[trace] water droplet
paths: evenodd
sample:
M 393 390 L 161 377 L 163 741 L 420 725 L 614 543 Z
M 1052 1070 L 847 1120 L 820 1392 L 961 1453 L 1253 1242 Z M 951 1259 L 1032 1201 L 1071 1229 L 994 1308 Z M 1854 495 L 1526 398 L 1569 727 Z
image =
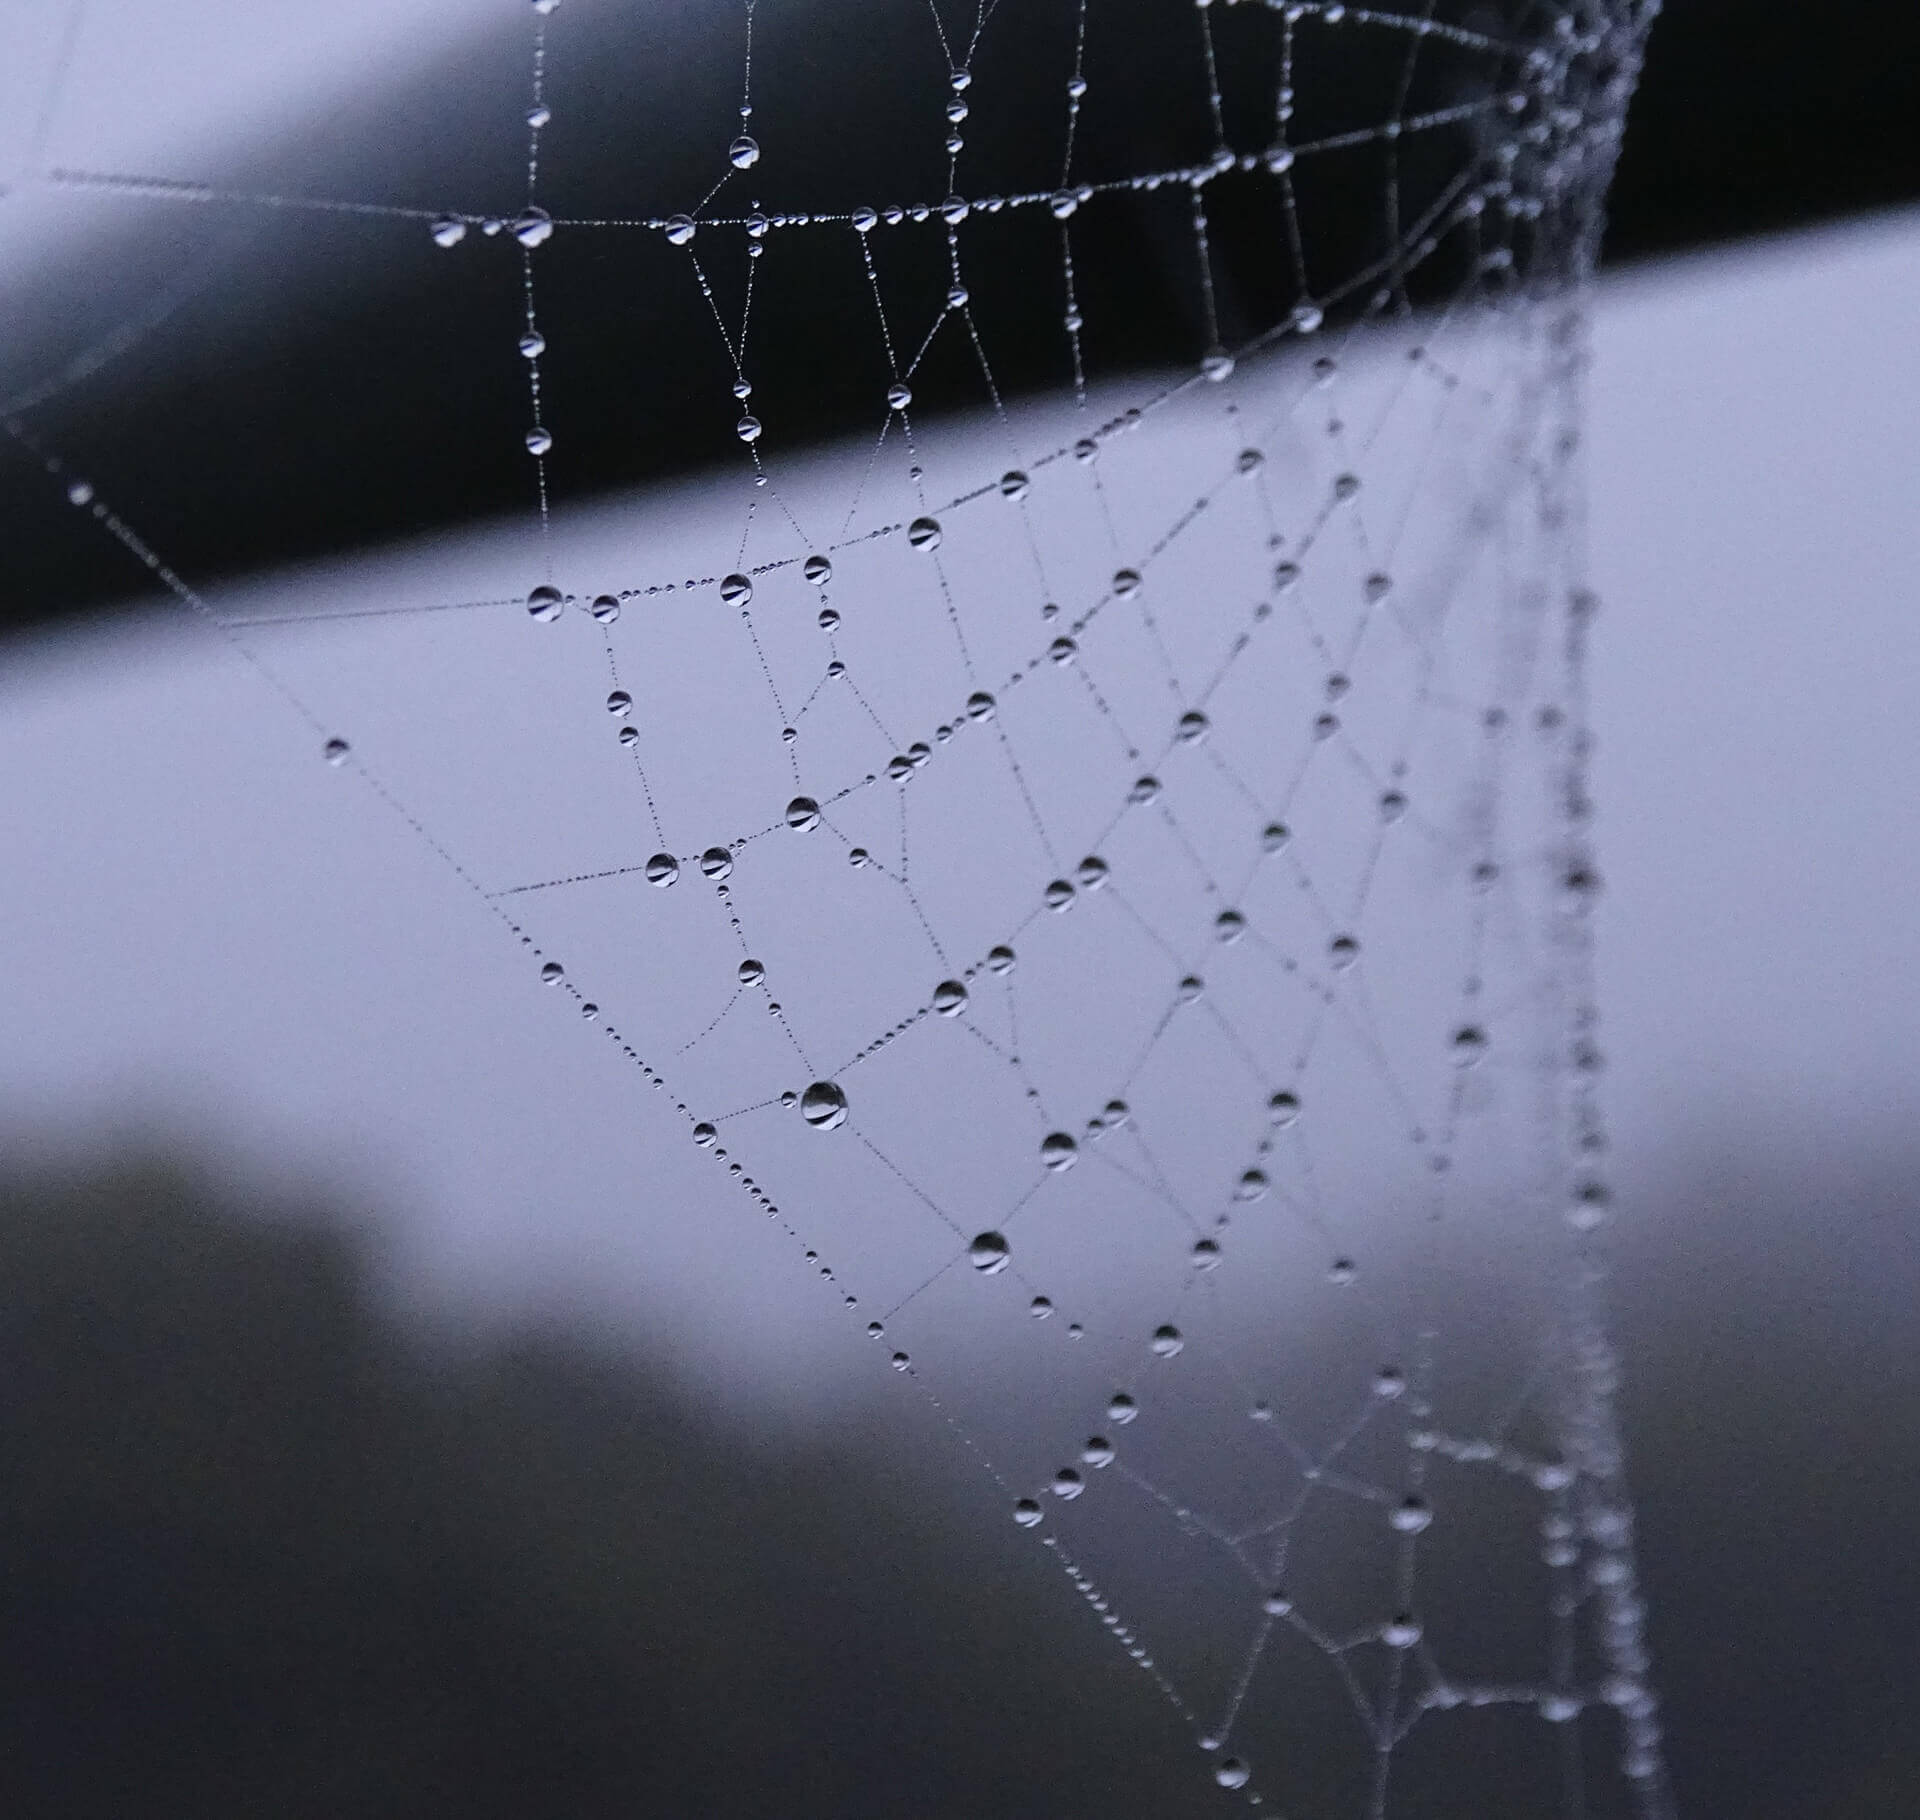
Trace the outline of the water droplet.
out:
M 1324 321 L 1324 314 L 1316 305 L 1301 303 L 1291 312 L 1290 321 L 1296 332 L 1303 335 L 1311 335 L 1320 329 Z
M 1220 912 L 1213 921 L 1216 939 L 1223 943 L 1230 944 L 1238 941 L 1245 934 L 1247 920 L 1239 910 L 1227 909 Z
M 870 855 L 867 849 L 856 847 L 849 851 L 848 857 L 850 865 L 856 869 L 864 868 L 870 861 Z
M 549 984 L 557 983 L 564 978 L 564 969 L 558 962 L 548 961 L 541 967 L 540 977 L 542 981 Z
M 990 971 L 1000 975 L 1009 974 L 1015 965 L 1016 959 L 1014 949 L 1005 945 L 997 945 L 988 952 L 986 963 Z
M 1055 1311 L 1054 1306 L 1050 1298 L 1044 1295 L 1036 1295 L 1029 1304 L 1029 1313 L 1033 1319 L 1042 1320 L 1050 1318 Z
M 751 414 L 745 414 L 738 419 L 735 426 L 735 434 L 744 443 L 751 443 L 758 440 L 763 432 L 763 427 L 759 419 Z
M 639 730 L 631 724 L 627 724 L 620 727 L 617 731 L 617 740 L 624 746 L 631 746 L 638 742 L 640 735 Z
M 908 529 L 908 542 L 916 550 L 931 551 L 939 546 L 942 536 L 942 530 L 938 521 L 932 517 L 922 516 L 913 520 Z
M 1096 1435 L 1089 1438 L 1082 1448 L 1080 1457 L 1083 1463 L 1097 1469 L 1103 1468 L 1111 1463 L 1116 1456 L 1116 1451 L 1112 1443 L 1105 1437 Z
M 786 826 L 797 832 L 810 832 L 819 826 L 821 817 L 818 802 L 808 796 L 795 796 L 787 805 L 785 811 Z
M 1399 821 L 1405 814 L 1408 804 L 1406 796 L 1398 790 L 1388 790 L 1379 797 L 1379 809 L 1383 821 L 1390 824 Z
M 1334 938 L 1329 945 L 1329 960 L 1332 967 L 1339 972 L 1350 969 L 1358 959 L 1359 945 L 1356 939 L 1349 935 L 1342 935 Z
M 968 1246 L 968 1259 L 974 1270 L 983 1275 L 997 1274 L 1006 1268 L 1010 1260 L 1010 1249 L 1004 1236 L 996 1231 L 986 1231 L 977 1235 Z
M 1357 1276 L 1357 1268 L 1352 1259 L 1343 1257 L 1334 1259 L 1329 1267 L 1328 1274 L 1329 1281 L 1338 1286 L 1346 1286 L 1351 1284 Z
M 1242 450 L 1236 460 L 1237 471 L 1243 474 L 1250 474 L 1258 470 L 1264 463 L 1264 453 L 1256 448 L 1249 447 Z
M 800 1101 L 802 1116 L 808 1125 L 819 1130 L 832 1130 L 844 1123 L 848 1115 L 848 1103 L 844 1092 L 837 1083 L 830 1081 L 817 1081 L 808 1086 L 802 1094 Z
M 1141 585 L 1142 578 L 1135 569 L 1122 567 L 1113 575 L 1112 588 L 1115 596 L 1126 597 L 1136 592 Z
M 1077 1159 L 1078 1151 L 1076 1140 L 1068 1133 L 1058 1131 L 1047 1134 L 1040 1145 L 1040 1156 L 1044 1167 L 1053 1172 L 1063 1171 L 1071 1167 Z
M 592 600 L 589 610 L 592 617 L 597 623 L 610 624 L 618 620 L 621 610 L 621 603 L 617 597 L 609 594 L 601 594 Z
M 1185 712 L 1176 724 L 1175 736 L 1181 743 L 1194 744 L 1204 739 L 1209 731 L 1210 723 L 1207 716 L 1198 709 Z
M 1052 641 L 1048 649 L 1048 657 L 1057 665 L 1065 665 L 1071 662 L 1077 653 L 1078 646 L 1072 638 L 1061 636 Z
M 1254 1203 L 1265 1197 L 1269 1188 L 1269 1179 L 1264 1171 L 1257 1168 L 1249 1168 L 1240 1177 L 1234 1189 L 1234 1200 L 1243 1203 Z
M 1295 160 L 1295 154 L 1289 146 L 1271 146 L 1262 155 L 1262 162 L 1269 173 L 1277 175 L 1283 174 L 1292 168 Z
M 434 220 L 430 228 L 430 236 L 437 247 L 450 248 L 462 241 L 467 233 L 467 223 L 455 216 L 443 216 Z
M 1143 775 L 1134 782 L 1129 791 L 1129 801 L 1136 805 L 1144 805 L 1156 799 L 1161 789 L 1160 780 L 1150 775 Z
M 818 553 L 807 556 L 802 565 L 803 576 L 809 584 L 820 585 L 830 580 L 833 572 L 831 560 L 826 556 Z
M 1031 1498 L 1024 1497 L 1016 1501 L 1013 1512 L 1014 1520 L 1022 1528 L 1033 1528 L 1043 1521 L 1043 1513 L 1038 1502 Z
M 732 140 L 728 150 L 728 161 L 735 169 L 747 170 L 758 162 L 760 155 L 760 148 L 756 140 L 744 133 Z
M 903 1351 L 896 1351 L 891 1355 L 890 1362 L 892 1368 L 898 1372 L 905 1372 L 909 1370 L 911 1365 L 910 1355 Z
M 718 586 L 722 603 L 731 606 L 744 606 L 752 600 L 754 591 L 753 582 L 748 576 L 736 572 L 725 575 Z
M 897 411 L 903 411 L 911 404 L 913 395 L 910 387 L 903 383 L 896 382 L 887 388 L 886 400 L 890 408 Z
M 544 336 L 536 330 L 529 330 L 520 337 L 517 345 L 520 353 L 529 360 L 536 359 L 546 351 L 546 342 Z
M 1088 890 L 1098 890 L 1106 884 L 1109 876 L 1109 868 L 1106 862 L 1095 854 L 1083 858 L 1076 869 L 1076 875 L 1081 887 Z
M 993 696 L 983 691 L 977 691 L 969 696 L 966 705 L 966 713 L 968 718 L 977 722 L 989 720 L 994 716 L 997 705 Z
M 550 623 L 558 618 L 564 606 L 564 598 L 559 589 L 550 585 L 540 585 L 530 591 L 527 601 L 528 611 L 531 617 L 540 623 Z
M 1024 499 L 1030 491 L 1030 483 L 1028 475 L 1023 471 L 1015 469 L 1002 474 L 999 484 L 1000 491 L 1003 497 L 1016 502 Z
M 1432 1523 L 1432 1511 L 1423 1499 L 1415 1495 L 1410 1495 L 1390 1513 L 1389 1524 L 1396 1532 L 1407 1535 L 1416 1535 L 1425 1531 Z
M 1193 1243 L 1190 1253 L 1190 1261 L 1195 1270 L 1206 1271 L 1214 1269 L 1221 1261 L 1221 1248 L 1215 1240 L 1202 1238 Z
M 1487 1046 L 1487 1036 L 1479 1026 L 1469 1025 L 1461 1028 L 1456 1032 L 1452 1041 L 1452 1053 L 1456 1066 L 1469 1067 L 1478 1063 L 1484 1056 Z
M 1063 912 L 1071 906 L 1075 895 L 1073 884 L 1064 879 L 1055 879 L 1046 886 L 1044 893 L 1044 900 L 1048 909 L 1057 912 Z
M 350 754 L 349 742 L 337 737 L 327 739 L 323 747 L 323 756 L 328 764 L 337 767 L 345 763 Z
M 704 851 L 700 859 L 700 867 L 704 876 L 715 881 L 725 880 L 732 872 L 732 855 L 728 848 L 716 845 Z
M 1193 1003 L 1204 994 L 1205 988 L 1203 979 L 1196 975 L 1186 975 L 1178 982 L 1176 988 L 1176 996 L 1180 1003 Z
M 1080 1473 L 1072 1467 L 1063 1467 L 1055 1473 L 1051 1487 L 1055 1495 L 1066 1501 L 1071 1501 L 1079 1497 L 1085 1489 L 1085 1483 Z
M 1537 1710 L 1542 1719 L 1551 1724 L 1564 1724 L 1578 1717 L 1582 1704 L 1576 1699 L 1562 1695 L 1546 1695 L 1537 1702 Z
M 669 243 L 676 246 L 688 245 L 695 236 L 696 228 L 692 219 L 684 214 L 676 214 L 667 218 L 664 224 L 665 235 Z
M 1336 477 L 1333 488 L 1336 499 L 1349 500 L 1357 494 L 1361 487 L 1360 477 L 1350 472 L 1344 472 Z
M 529 206 L 514 219 L 511 230 L 515 239 L 524 247 L 531 248 L 538 247 L 552 236 L 553 222 L 547 211 L 536 206 Z
M 543 426 L 535 425 L 526 432 L 523 440 L 528 452 L 536 457 L 545 455 L 552 449 L 554 440 L 550 432 Z
M 615 715 L 624 716 L 629 713 L 632 707 L 632 696 L 625 690 L 615 689 L 607 696 L 606 705 L 609 712 Z
M 1290 1596 L 1283 1588 L 1273 1588 L 1262 1601 L 1262 1609 L 1268 1616 L 1286 1616 L 1293 1611 L 1293 1602 Z
M 935 1012 L 943 1016 L 952 1017 L 958 1016 L 967 1006 L 969 995 L 963 983 L 953 979 L 940 981 L 934 990 L 931 1003 Z
M 878 223 L 878 214 L 872 207 L 862 206 L 854 209 L 851 214 L 851 223 L 857 231 L 863 234 L 870 232 Z
M 1164 1324 L 1154 1330 L 1149 1346 L 1155 1356 L 1165 1358 L 1177 1356 L 1184 1348 L 1184 1338 L 1178 1328 L 1170 1324 Z
M 1064 188 L 1052 193 L 1049 204 L 1050 210 L 1055 219 L 1064 221 L 1070 218 L 1077 210 L 1079 203 L 1077 192 Z
M 1368 604 L 1376 604 L 1385 599 L 1392 589 L 1392 578 L 1383 572 L 1376 572 L 1367 576 L 1363 584 L 1363 596 Z
M 1239 1759 L 1230 1757 L 1219 1763 L 1213 1772 L 1216 1783 L 1225 1789 L 1240 1789 L 1248 1783 L 1251 1773 L 1247 1765 Z
M 1380 1640 L 1390 1648 L 1399 1649 L 1411 1648 L 1420 1641 L 1422 1630 L 1420 1623 L 1409 1614 L 1399 1614 L 1381 1627 Z
M 708 1122 L 703 1121 L 695 1124 L 690 1135 L 697 1147 L 706 1148 L 711 1147 L 717 1139 L 717 1131 L 715 1126 Z
M 1211 383 L 1220 384 L 1231 376 L 1235 368 L 1234 358 L 1222 348 L 1211 349 L 1203 358 L 1200 369 L 1204 378 Z
M 679 876 L 679 863 L 673 855 L 662 852 L 650 857 L 643 870 L 648 883 L 661 888 L 671 886 Z
M 1112 1396 L 1107 1407 L 1108 1420 L 1118 1426 L 1124 1426 L 1132 1422 L 1139 1414 L 1138 1402 L 1129 1394 L 1121 1390 Z
M 1404 1394 L 1406 1387 L 1405 1375 L 1394 1367 L 1384 1367 L 1375 1375 L 1372 1386 L 1373 1394 L 1383 1401 L 1397 1400 Z

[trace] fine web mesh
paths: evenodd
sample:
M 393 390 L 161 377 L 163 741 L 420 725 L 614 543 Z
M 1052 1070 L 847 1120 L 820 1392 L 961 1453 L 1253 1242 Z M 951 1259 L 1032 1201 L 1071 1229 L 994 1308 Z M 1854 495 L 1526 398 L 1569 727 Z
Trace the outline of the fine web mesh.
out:
M 503 955 L 631 1076 L 645 1144 L 700 1147 L 713 1166 L 701 1201 L 650 1217 L 773 1220 L 844 1317 L 999 1488 L 1010 1547 L 1044 1548 L 1170 1710 L 1204 1793 L 1297 1812 L 1418 1813 L 1435 1783 L 1470 1778 L 1495 1812 L 1669 1813 L 1599 1298 L 1605 1190 L 1592 993 L 1579 426 L 1583 288 L 1649 4 L 1199 7 L 1166 62 L 1202 72 L 1195 153 L 1148 113 L 1107 126 L 1134 168 L 1083 170 L 1103 9 L 1083 3 L 1045 44 L 1049 162 L 1016 182 L 975 183 L 966 138 L 991 107 L 989 51 L 1030 29 L 1013 5 L 907 7 L 940 80 L 938 114 L 902 126 L 943 146 L 944 195 L 827 195 L 763 210 L 783 149 L 752 137 L 766 97 L 800 75 L 753 53 L 753 0 L 738 12 L 739 118 L 710 121 L 711 187 L 660 199 L 636 170 L 629 213 L 567 214 L 564 170 L 542 152 L 569 16 L 535 4 L 525 194 L 495 214 L 59 169 L 47 181 L 124 200 L 353 213 L 470 264 L 470 283 L 511 294 L 527 388 L 528 520 L 330 577 L 324 589 L 200 588 L 42 438 L 29 395 L 8 424 L 63 490 L 285 696 L 326 760 L 365 781 L 499 921 Z M 543 264 L 594 235 L 643 249 L 626 282 L 697 289 L 706 346 L 593 349 L 604 384 L 639 388 L 720 354 L 712 400 L 740 444 L 731 470 L 614 505 L 570 506 L 563 320 L 542 309 Z M 872 433 L 808 452 L 758 354 L 768 312 L 805 303 L 769 278 L 803 240 L 853 277 Z M 1075 272 L 1076 237 L 1119 208 L 1176 224 L 1198 332 L 1177 370 L 1099 370 L 1101 295 Z M 1057 389 L 1017 398 L 996 382 L 995 297 L 1039 291 L 1057 308 Z M 1216 285 L 1222 218 L 1279 249 L 1280 285 Z M 1311 94 L 1348 57 L 1385 72 L 1357 118 Z M 1349 158 L 1368 174 L 1366 236 L 1312 174 Z M 1231 121 L 1218 70 L 1260 58 L 1265 116 Z

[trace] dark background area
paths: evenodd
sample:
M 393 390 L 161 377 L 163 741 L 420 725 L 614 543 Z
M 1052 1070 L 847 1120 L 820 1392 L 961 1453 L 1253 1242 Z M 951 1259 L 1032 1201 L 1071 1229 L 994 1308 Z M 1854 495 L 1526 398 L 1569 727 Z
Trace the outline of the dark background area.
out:
M 85 246 L 16 294 L 0 385 L 25 430 L 96 486 L 177 571 L 197 583 L 531 507 L 518 250 L 506 235 L 435 249 L 422 223 L 68 193 L 98 219 Z M 1899 203 L 1920 194 L 1920 11 L 1898 4 L 1674 0 L 1656 25 L 1610 208 L 1604 258 L 1615 265 Z M 561 231 L 536 255 L 554 495 L 561 503 L 719 463 L 740 470 L 731 369 L 682 254 L 653 233 Z M 736 211 L 940 198 L 947 180 L 937 131 L 946 78 L 918 13 L 876 0 L 760 20 L 755 127 L 767 153 L 721 200 Z M 560 12 L 553 25 L 543 199 L 559 214 L 647 214 L 688 206 L 709 187 L 739 94 L 735 7 Z M 523 195 L 527 38 L 518 31 L 450 57 L 428 82 L 367 94 L 215 169 L 170 173 L 254 189 L 511 212 Z M 751 363 L 771 463 L 806 443 L 878 426 L 888 373 L 849 229 L 777 232 L 761 267 Z M 1325 298 L 1384 248 L 1384 153 L 1378 145 L 1302 163 L 1297 188 L 1310 269 L 1295 273 L 1265 177 L 1230 178 L 1209 189 L 1222 340 L 1235 343 L 1282 317 L 1304 290 Z M 1072 223 L 1088 365 L 1098 375 L 1197 360 L 1206 345 L 1187 198 L 1177 190 L 1096 200 Z M 1134 0 L 1091 41 L 1075 175 L 1089 179 L 1199 160 L 1212 149 L 1198 39 L 1187 0 Z M 1056 164 L 1073 7 L 1048 0 L 976 56 L 963 176 L 971 194 L 1024 185 Z M 62 489 L 20 444 L 0 450 L 0 500 L 12 541 L 0 623 L 25 624 L 123 599 L 146 581 L 128 554 L 62 501 Z M 974 314 L 1003 392 L 1059 387 L 1070 378 L 1055 223 L 1034 209 L 968 223 Z M 1376 33 L 1302 34 L 1297 140 L 1385 118 L 1400 64 Z M 1264 144 L 1276 32 L 1264 8 L 1215 9 L 1230 144 L 1245 152 Z M 906 227 L 876 237 L 888 300 L 912 342 L 947 286 L 939 230 Z M 917 412 L 982 405 L 985 390 L 963 336 L 945 334 L 915 378 Z M 1409 211 L 1473 153 L 1466 129 L 1424 136 L 1399 157 Z M 1427 52 L 1408 106 L 1444 103 L 1494 79 L 1485 60 Z M 1449 243 L 1395 300 L 1421 307 L 1459 289 L 1465 254 Z M 746 238 L 735 228 L 698 243 L 718 295 L 739 298 Z M 133 322 L 128 351 L 42 397 L 66 366 Z M 1441 14 L 1499 25 L 1499 8 L 1446 6 Z

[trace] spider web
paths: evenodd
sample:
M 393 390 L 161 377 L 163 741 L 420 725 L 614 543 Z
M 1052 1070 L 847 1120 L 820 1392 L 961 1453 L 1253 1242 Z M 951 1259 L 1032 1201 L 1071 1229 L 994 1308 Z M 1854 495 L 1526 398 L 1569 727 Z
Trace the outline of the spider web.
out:
M 771 1220 L 844 1316 L 998 1488 L 1013 1545 L 1044 1548 L 1196 1748 L 1197 1777 L 1243 1802 L 1384 1816 L 1461 1777 L 1520 1811 L 1669 1813 L 1601 1302 L 1605 1187 L 1591 962 L 1580 411 L 1583 283 L 1651 5 L 1365 8 L 1313 2 L 1194 10 L 1205 145 L 1182 162 L 1082 175 L 1102 9 L 1080 0 L 1050 90 L 1060 157 L 1021 187 L 972 184 L 967 137 L 994 99 L 973 71 L 1034 27 L 1008 5 L 915 11 L 939 88 L 944 193 L 762 209 L 782 151 L 753 137 L 764 96 L 797 75 L 754 54 L 755 0 L 739 9 L 739 116 L 712 122 L 712 184 L 652 212 L 567 214 L 545 141 L 567 21 L 535 0 L 523 196 L 494 214 L 54 167 L 44 184 L 163 205 L 344 214 L 471 264 L 471 283 L 512 291 L 527 398 L 528 521 L 355 570 L 319 606 L 280 583 L 202 590 L 42 438 L 33 413 L 174 308 L 177 284 L 15 403 L 7 427 L 80 511 L 282 694 L 326 761 L 362 780 L 500 924 L 504 952 L 632 1078 L 646 1145 L 695 1144 L 713 1164 L 711 1196 L 671 1218 Z M 568 398 L 552 367 L 567 330 L 542 307 L 544 262 L 587 240 L 638 247 L 638 283 L 693 287 L 718 351 L 736 472 L 613 507 L 566 503 Z M 809 452 L 757 356 L 786 249 L 825 242 L 867 311 L 872 434 Z M 1075 270 L 1077 238 L 1105 208 L 1177 219 L 1198 313 L 1191 363 L 1157 375 L 1102 370 L 1091 353 L 1105 296 Z M 1019 399 L 996 378 L 989 297 L 1042 284 L 1058 306 L 1059 390 Z M 1378 249 L 1332 275 L 1317 258 L 1315 169 L 1372 159 Z M 1389 71 L 1366 119 L 1321 130 L 1307 83 L 1351 53 Z M 1221 245 L 1251 222 L 1282 252 L 1283 287 L 1226 294 Z M 1219 71 L 1259 52 L 1269 105 L 1250 142 Z M 618 346 L 594 350 L 611 385 L 663 374 Z M 1164 143 L 1143 116 L 1117 142 Z

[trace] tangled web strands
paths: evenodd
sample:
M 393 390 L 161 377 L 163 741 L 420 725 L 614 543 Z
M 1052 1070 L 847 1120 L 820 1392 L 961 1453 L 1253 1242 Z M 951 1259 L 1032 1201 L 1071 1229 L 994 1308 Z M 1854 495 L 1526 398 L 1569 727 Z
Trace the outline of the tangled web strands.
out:
M 567 214 L 565 166 L 542 152 L 564 89 L 568 15 L 536 4 L 526 194 L 493 215 L 54 170 L 51 182 L 244 208 L 349 210 L 514 297 L 529 400 L 527 526 L 440 554 L 442 589 L 372 579 L 318 612 L 196 587 L 23 416 L 9 423 L 63 490 L 286 697 L 328 761 L 363 780 L 505 930 L 501 966 L 525 968 L 637 1086 L 634 1143 L 655 1180 L 697 1162 L 695 1205 L 648 1217 L 766 1218 L 803 1253 L 809 1280 L 992 1479 L 1012 1547 L 1044 1548 L 1193 1748 L 1200 1799 L 1378 1817 L 1466 1785 L 1494 1812 L 1670 1813 L 1643 1631 L 1597 1250 L 1607 1212 L 1592 979 L 1580 432 L 1581 293 L 1651 4 L 1199 7 L 1150 21 L 1162 100 L 1101 116 L 1102 9 L 1082 4 L 1052 39 L 1010 6 L 917 13 L 940 107 L 900 131 L 939 144 L 946 190 L 772 204 L 784 148 L 761 124 L 789 79 L 750 0 L 739 20 L 739 116 L 713 122 L 710 188 L 615 215 Z M 568 396 L 549 371 L 568 324 L 542 308 L 547 262 L 600 235 L 642 245 L 647 283 L 697 289 L 710 339 L 663 365 L 711 368 L 739 467 L 669 501 L 569 511 Z M 782 258 L 804 244 L 855 275 L 870 435 L 805 458 L 757 351 L 805 293 L 780 286 Z M 1100 314 L 1123 301 L 1075 268 L 1104 210 L 1172 260 L 1193 340 L 1157 378 L 1101 369 Z M 1002 74 L 1059 54 L 1044 85 L 1049 163 L 1020 187 L 968 187 Z M 1043 298 L 1059 389 L 1022 402 L 996 381 L 996 344 Z

